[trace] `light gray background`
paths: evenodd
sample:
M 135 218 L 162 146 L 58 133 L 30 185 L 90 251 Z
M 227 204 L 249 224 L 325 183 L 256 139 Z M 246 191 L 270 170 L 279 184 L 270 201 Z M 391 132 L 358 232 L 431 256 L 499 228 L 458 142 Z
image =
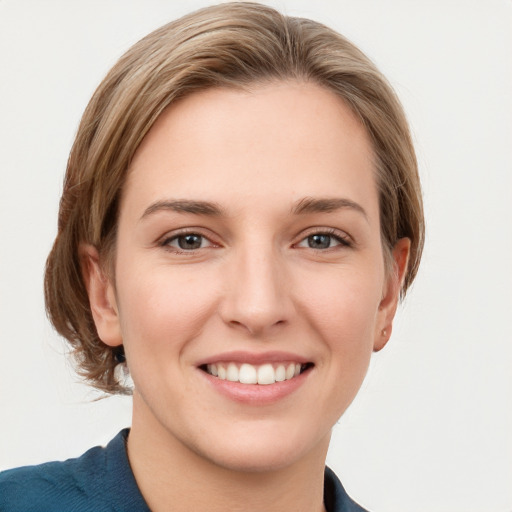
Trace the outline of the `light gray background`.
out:
M 360 395 L 336 427 L 328 461 L 353 497 L 374 512 L 510 512 L 512 508 L 512 160 L 512 23 L 511 0 L 340 0 L 277 0 L 265 2 L 293 15 L 307 16 L 327 23 L 354 41 L 374 60 L 396 88 L 408 113 L 417 147 L 424 188 L 428 230 L 424 260 L 416 285 L 399 313 L 392 339 L 384 351 L 375 356 Z M 96 85 L 119 56 L 137 39 L 168 21 L 211 1 L 105 0 L 72 1 L 0 0 L 0 468 L 77 456 L 93 445 L 104 443 L 130 422 L 130 399 L 116 398 L 92 402 L 99 395 L 79 383 L 63 353 L 66 346 L 52 331 L 44 315 L 42 280 L 44 263 L 56 231 L 56 213 L 67 156 L 82 112 Z

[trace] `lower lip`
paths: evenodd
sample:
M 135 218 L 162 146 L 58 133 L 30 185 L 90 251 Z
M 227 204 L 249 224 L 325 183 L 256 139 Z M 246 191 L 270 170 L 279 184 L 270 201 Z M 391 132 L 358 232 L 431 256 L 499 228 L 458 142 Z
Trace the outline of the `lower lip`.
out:
M 239 382 L 233 382 L 215 377 L 201 370 L 199 370 L 207 381 L 216 391 L 234 401 L 246 404 L 255 405 L 268 405 L 280 401 L 297 390 L 307 379 L 313 368 L 309 368 L 298 376 L 288 380 L 267 385 L 249 384 L 243 384 Z

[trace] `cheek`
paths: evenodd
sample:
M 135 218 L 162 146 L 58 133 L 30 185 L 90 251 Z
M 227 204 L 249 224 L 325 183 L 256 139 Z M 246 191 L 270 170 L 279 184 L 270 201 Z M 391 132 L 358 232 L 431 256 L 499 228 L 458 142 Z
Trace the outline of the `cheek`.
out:
M 352 269 L 349 271 L 331 272 L 323 277 L 316 274 L 315 286 L 305 288 L 301 291 L 303 312 L 311 319 L 310 323 L 323 339 L 331 351 L 344 353 L 348 362 L 372 351 L 375 325 L 382 292 L 382 279 L 383 272 L 376 272 L 368 271 L 368 266 L 365 270 Z
M 204 318 L 209 315 L 216 302 L 215 288 L 209 280 L 203 281 L 200 276 L 174 268 L 154 268 L 147 269 L 138 265 L 136 274 L 121 271 L 118 275 L 118 282 L 123 284 L 118 295 L 122 297 L 119 309 L 124 342 L 128 349 L 139 353 L 150 352 L 158 358 L 158 353 L 153 352 L 155 348 L 176 351 L 182 344 L 198 335 L 204 324 Z

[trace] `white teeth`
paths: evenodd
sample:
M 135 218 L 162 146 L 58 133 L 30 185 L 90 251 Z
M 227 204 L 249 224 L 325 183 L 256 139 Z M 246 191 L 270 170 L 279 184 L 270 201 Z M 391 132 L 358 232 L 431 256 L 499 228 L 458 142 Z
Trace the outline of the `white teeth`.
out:
M 239 382 L 246 384 L 254 384 L 258 383 L 258 376 L 257 371 L 255 367 L 249 364 L 242 364 L 239 371 Z
M 276 379 L 275 378 L 275 372 L 273 366 L 270 364 L 264 364 L 258 368 L 258 384 L 263 385 L 274 384 Z
M 275 373 L 275 380 L 278 382 L 284 381 L 286 378 L 286 371 L 284 365 L 280 365 L 276 368 Z
M 233 363 L 229 363 L 227 370 L 226 377 L 227 381 L 235 382 L 239 381 L 239 371 L 237 366 Z
M 269 363 L 257 366 L 246 363 L 241 364 L 240 368 L 235 362 L 227 363 L 208 364 L 206 367 L 207 373 L 217 377 L 222 380 L 227 380 L 233 382 L 239 382 L 243 384 L 251 384 L 268 385 L 289 380 L 300 375 L 302 366 L 300 363 L 279 364 L 275 366 Z

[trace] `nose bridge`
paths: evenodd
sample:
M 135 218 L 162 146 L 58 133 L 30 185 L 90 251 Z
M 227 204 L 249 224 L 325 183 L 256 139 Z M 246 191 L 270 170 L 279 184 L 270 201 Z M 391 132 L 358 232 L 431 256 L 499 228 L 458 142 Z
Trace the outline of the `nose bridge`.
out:
M 289 300 L 285 286 L 285 265 L 282 257 L 275 249 L 271 241 L 260 242 L 255 241 L 244 244 L 235 251 L 231 263 L 231 277 L 228 290 L 224 299 L 224 320 L 231 325 L 243 327 L 253 335 L 261 334 L 275 326 L 286 323 L 289 318 Z

